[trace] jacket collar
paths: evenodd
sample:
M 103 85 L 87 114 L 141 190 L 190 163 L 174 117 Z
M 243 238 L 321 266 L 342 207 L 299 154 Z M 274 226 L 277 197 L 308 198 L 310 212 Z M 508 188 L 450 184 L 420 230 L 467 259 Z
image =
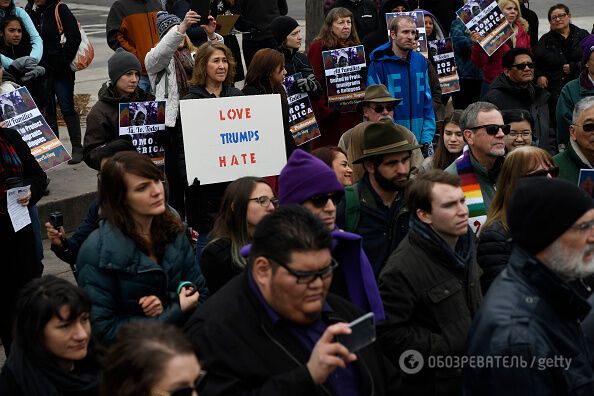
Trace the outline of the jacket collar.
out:
M 568 156 L 572 158 L 574 162 L 578 163 L 581 168 L 593 168 L 593 167 L 588 160 L 581 150 L 578 144 L 572 139 L 570 139 L 570 144 L 566 149 L 568 152 Z
M 502 165 L 504 161 L 504 157 L 503 156 L 496 158 L 493 168 L 488 170 L 484 165 L 480 164 L 473 154 L 471 149 L 470 151 L 470 156 L 471 164 L 475 174 L 479 175 L 490 180 L 494 183 L 497 179 Z
M 533 255 L 516 245 L 512 251 L 509 263 L 510 268 L 519 276 L 523 278 L 530 287 L 536 289 L 538 296 L 546 300 L 560 315 L 573 320 L 577 319 L 582 320 L 589 312 L 591 308 L 590 304 L 582 297 L 578 293 L 570 284 L 563 280 L 543 264 Z

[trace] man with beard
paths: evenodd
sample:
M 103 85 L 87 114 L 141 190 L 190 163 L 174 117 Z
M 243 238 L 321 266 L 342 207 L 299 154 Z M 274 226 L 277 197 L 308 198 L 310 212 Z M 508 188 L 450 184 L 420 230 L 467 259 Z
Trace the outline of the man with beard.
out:
M 365 172 L 362 179 L 350 188 L 345 189 L 345 197 L 337 207 L 337 223 L 341 229 L 361 235 L 363 239 L 363 248 L 377 278 L 389 256 L 408 232 L 409 224 L 409 213 L 407 209 L 404 194 L 409 180 L 411 151 L 420 147 L 408 142 L 405 127 L 391 123 L 379 122 L 369 124 L 364 132 L 362 155 L 353 162 L 363 164 Z
M 514 245 L 507 267 L 493 283 L 470 329 L 466 354 L 476 362 L 492 362 L 490 365 L 466 365 L 464 375 L 464 395 L 501 395 L 513 390 L 513 394 L 540 395 L 594 395 L 594 374 L 591 364 L 592 356 L 579 324 L 592 308 L 580 294 L 581 282 L 575 282 L 594 274 L 594 208 L 592 198 L 576 186 L 564 180 L 537 177 L 521 179 L 511 196 L 507 214 L 511 238 Z
M 476 102 L 469 105 L 463 112 L 459 122 L 466 144 L 462 156 L 457 159 L 447 168 L 446 172 L 461 176 L 463 189 L 470 208 L 469 224 L 474 232 L 478 232 L 481 226 L 486 220 L 486 213 L 495 194 L 495 187 L 501 166 L 504 160 L 505 150 L 504 136 L 510 131 L 509 125 L 504 125 L 502 115 L 495 105 L 485 102 Z
M 353 183 L 358 182 L 362 177 L 365 171 L 362 164 L 352 164 L 353 159 L 358 158 L 362 155 L 363 132 L 368 125 L 373 122 L 394 122 L 394 109 L 401 101 L 401 99 L 393 98 L 388 91 L 385 85 L 381 84 L 371 85 L 366 88 L 363 100 L 357 106 L 358 110 L 362 113 L 363 121 L 354 127 L 344 132 L 339 141 L 338 146 L 344 150 L 347 155 L 348 165 L 353 169 Z M 411 154 L 411 174 L 416 174 L 419 167 L 423 160 L 423 156 L 420 149 L 414 149 Z M 419 144 L 414 134 L 406 129 L 408 143 L 415 145 Z
M 407 197 L 411 218 L 409 233 L 389 259 L 379 278 L 380 294 L 385 307 L 386 319 L 378 328 L 379 338 L 386 356 L 397 365 L 405 351 L 416 350 L 427 362 L 430 356 L 453 357 L 463 357 L 467 334 L 473 317 L 482 301 L 482 294 L 479 279 L 480 271 L 476 259 L 475 238 L 467 223 L 469 213 L 459 177 L 440 170 L 433 170 L 418 176 L 409 187 Z M 425 394 L 446 395 L 460 394 L 462 383 L 461 371 L 450 368 L 426 367 L 418 373 L 403 376 L 402 394 L 411 395 Z

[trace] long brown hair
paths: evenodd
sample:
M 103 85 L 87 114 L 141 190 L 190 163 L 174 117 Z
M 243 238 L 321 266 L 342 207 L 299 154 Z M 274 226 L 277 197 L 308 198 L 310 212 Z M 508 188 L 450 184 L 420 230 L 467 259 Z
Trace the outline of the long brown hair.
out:
M 280 67 L 284 68 L 285 62 L 285 58 L 283 54 L 275 49 L 264 48 L 257 51 L 251 61 L 248 67 L 245 80 L 245 86 L 254 86 L 259 88 L 268 94 L 275 93 L 280 93 L 285 92 L 281 84 L 272 85 L 271 77 L 272 73 L 276 72 Z
M 315 40 L 320 40 L 324 48 L 332 49 L 344 47 L 349 47 L 361 44 L 354 22 L 353 14 L 348 9 L 341 7 L 336 7 L 329 11 Z M 341 41 L 332 31 L 333 22 L 340 18 L 345 18 L 348 17 L 351 19 L 351 34 L 342 44 Z
M 209 59 L 216 50 L 222 51 L 227 59 L 228 65 L 228 69 L 226 78 L 223 83 L 223 85 L 229 85 L 233 84 L 236 71 L 236 63 L 231 51 L 228 47 L 223 44 L 206 42 L 198 48 L 195 54 L 195 61 L 192 76 L 189 82 L 190 85 L 194 85 L 204 87 L 206 84 L 207 75 L 206 74 L 206 67 Z
M 270 186 L 266 179 L 257 177 L 243 177 L 234 181 L 227 187 L 223 196 L 219 213 L 211 233 L 211 243 L 221 238 L 227 238 L 231 240 L 231 255 L 234 263 L 241 267 L 246 266 L 246 259 L 240 255 L 240 249 L 244 246 L 251 242 L 252 238 L 248 233 L 247 212 L 250 197 L 257 185 L 261 183 Z
M 506 208 L 512 193 L 520 178 L 524 177 L 542 163 L 549 167 L 553 166 L 553 160 L 551 155 L 546 151 L 540 148 L 532 146 L 524 146 L 516 149 L 508 154 L 502 166 L 498 179 L 496 187 L 496 193 L 490 205 L 486 221 L 482 228 L 499 221 L 507 231 L 508 227 L 506 213 Z
M 128 209 L 127 202 L 127 186 L 123 175 L 127 173 L 154 180 L 163 180 L 163 174 L 148 157 L 133 151 L 118 152 L 106 161 L 101 169 L 98 186 L 98 192 L 99 204 L 103 214 L 108 221 L 125 235 L 132 239 L 140 250 L 149 256 L 152 252 L 161 262 L 167 245 L 174 241 L 183 228 L 181 220 L 167 207 L 164 213 L 154 216 L 151 226 L 150 233 L 151 241 L 150 245 L 139 233 L 135 222 Z
M 445 127 L 439 138 L 438 144 L 433 157 L 433 169 L 439 169 L 443 170 L 447 168 L 456 158 L 462 154 L 462 150 L 458 153 L 450 153 L 445 146 L 444 133 L 445 135 Z M 463 110 L 455 110 L 452 114 L 448 119 L 444 121 L 444 125 L 447 126 L 447 124 L 451 123 L 459 126 L 460 118 Z

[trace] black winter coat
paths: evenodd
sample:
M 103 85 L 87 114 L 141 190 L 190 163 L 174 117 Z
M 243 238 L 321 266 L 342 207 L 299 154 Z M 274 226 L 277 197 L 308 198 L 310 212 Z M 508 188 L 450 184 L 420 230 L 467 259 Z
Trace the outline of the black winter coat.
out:
M 387 319 L 378 326 L 378 336 L 385 354 L 397 365 L 402 353 L 408 350 L 416 350 L 427 360 L 429 356 L 463 356 L 468 330 L 482 300 L 479 278 L 480 272 L 475 256 L 474 235 L 470 229 L 466 237 L 458 241 L 457 256 L 445 242 L 426 226 L 420 226 L 421 232 L 413 224 L 409 233 L 389 259 L 379 278 L 379 288 Z M 400 395 L 450 395 L 459 394 L 462 386 L 461 370 L 453 368 L 424 369 L 415 374 L 404 376 Z
M 241 276 L 237 276 L 195 312 L 185 326 L 185 333 L 191 341 L 201 352 L 201 363 L 208 372 L 208 381 L 202 395 L 257 395 L 309 396 L 334 395 L 326 383 L 322 387 L 314 384 L 306 366 L 310 353 L 286 326 L 284 319 L 274 324 L 248 283 L 248 272 Z M 387 396 L 394 395 L 398 381 L 393 367 L 382 354 L 378 344 L 375 343 L 357 352 L 358 360 L 354 363 L 359 374 L 361 395 Z M 347 301 L 330 293 L 325 299 L 334 312 L 323 313 L 322 317 L 326 323 L 349 322 L 360 316 L 360 312 Z
M 61 4 L 58 9 L 58 14 L 60 18 L 66 40 L 64 45 L 60 44 L 60 35 L 55 15 L 55 8 L 59 0 L 47 0 L 46 4 L 30 12 L 31 17 L 43 41 L 43 55 L 41 61 L 41 65 L 45 67 L 48 74 L 57 75 L 61 75 L 73 73 L 69 66 L 76 54 L 81 41 L 81 36 L 76 19 L 65 3 Z
M 200 183 L 195 181 L 187 190 L 186 199 L 186 213 L 188 225 L 202 234 L 207 234 L 212 230 L 215 218 L 218 214 L 223 194 L 230 182 L 217 183 L 201 186 Z M 191 85 L 188 94 L 181 100 L 192 99 L 215 98 L 216 96 L 210 93 L 200 86 Z M 184 180 L 187 179 L 185 169 L 185 156 L 183 146 L 183 134 L 179 133 L 173 144 L 177 145 L 178 151 L 182 157 L 178 158 L 180 170 L 182 171 Z M 219 97 L 243 96 L 243 92 L 233 86 L 224 86 Z M 178 131 L 183 132 L 180 125 Z M 187 131 L 184 133 L 191 133 L 191 131 Z
M 234 262 L 231 253 L 231 240 L 227 238 L 220 238 L 215 241 L 209 242 L 204 249 L 200 261 L 200 266 L 206 281 L 207 286 L 211 295 L 220 289 L 234 277 L 242 272 L 244 269 Z
M 517 109 L 522 109 L 526 110 L 530 113 L 534 120 L 533 140 L 536 145 L 552 154 L 557 152 L 556 132 L 552 125 L 548 103 L 550 96 L 549 92 L 533 83 L 531 83 L 526 87 L 522 87 L 512 82 L 505 74 L 500 74 L 491 84 L 488 92 L 483 96 L 482 100 L 488 102 L 495 104 L 500 110 Z
M 582 51 L 579 43 L 588 35 L 587 31 L 570 23 L 570 32 L 567 39 L 557 32 L 551 31 L 544 34 L 540 39 L 534 50 L 534 58 L 537 67 L 536 76 L 543 75 L 547 77 L 549 84 L 547 89 L 549 90 L 555 99 L 560 95 L 561 90 L 566 83 L 579 77 L 581 69 Z M 563 73 L 563 64 L 569 64 L 571 70 L 570 74 Z
M 594 373 L 592 367 L 592 356 L 579 323 L 591 309 L 590 305 L 567 283 L 562 280 L 534 257 L 518 247 L 514 247 L 507 267 L 493 283 L 485 300 L 471 327 L 468 339 L 466 355 L 476 357 L 509 357 L 507 369 L 502 362 L 497 366 L 479 368 L 466 366 L 464 374 L 464 394 L 485 396 L 510 394 L 519 395 L 594 395 Z M 570 364 L 564 363 L 559 359 L 571 359 Z
M 276 49 L 283 54 L 285 58 L 285 68 L 287 72 L 287 77 L 297 73 L 301 73 L 302 77 L 306 78 L 311 75 L 315 76 L 311 63 L 305 54 L 295 49 L 289 49 L 283 46 L 281 46 Z M 314 95 L 316 98 L 321 92 L 321 83 L 316 79 L 316 88 L 314 92 L 310 92 L 309 95 Z
M 356 5 L 350 0 L 336 0 L 332 6 L 332 8 L 342 7 L 347 9 L 353 13 L 355 27 L 360 40 L 362 40 L 369 34 L 376 30 L 379 26 L 379 21 L 378 10 L 374 2 L 370 0 L 362 0 Z
M 477 253 L 477 261 L 483 272 L 481 279 L 481 283 L 483 294 L 486 294 L 491 284 L 507 265 L 512 249 L 509 233 L 503 226 L 501 222 L 495 222 L 486 227 L 482 227 L 478 238 Z

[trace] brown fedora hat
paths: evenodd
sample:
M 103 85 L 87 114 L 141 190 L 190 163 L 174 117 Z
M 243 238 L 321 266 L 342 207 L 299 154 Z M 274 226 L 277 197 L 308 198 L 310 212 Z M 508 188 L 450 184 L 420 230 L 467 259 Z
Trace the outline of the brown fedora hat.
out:
M 365 103 L 394 103 L 395 106 L 400 103 L 403 99 L 392 97 L 389 92 L 385 85 L 381 84 L 371 85 L 366 88 L 362 101 L 357 104 L 358 111 L 361 111 L 362 107 Z
M 355 163 L 361 163 L 366 159 L 374 156 L 397 153 L 414 150 L 422 146 L 409 143 L 407 129 L 400 125 L 389 122 L 372 123 L 365 128 L 363 135 L 363 155 L 352 162 Z

